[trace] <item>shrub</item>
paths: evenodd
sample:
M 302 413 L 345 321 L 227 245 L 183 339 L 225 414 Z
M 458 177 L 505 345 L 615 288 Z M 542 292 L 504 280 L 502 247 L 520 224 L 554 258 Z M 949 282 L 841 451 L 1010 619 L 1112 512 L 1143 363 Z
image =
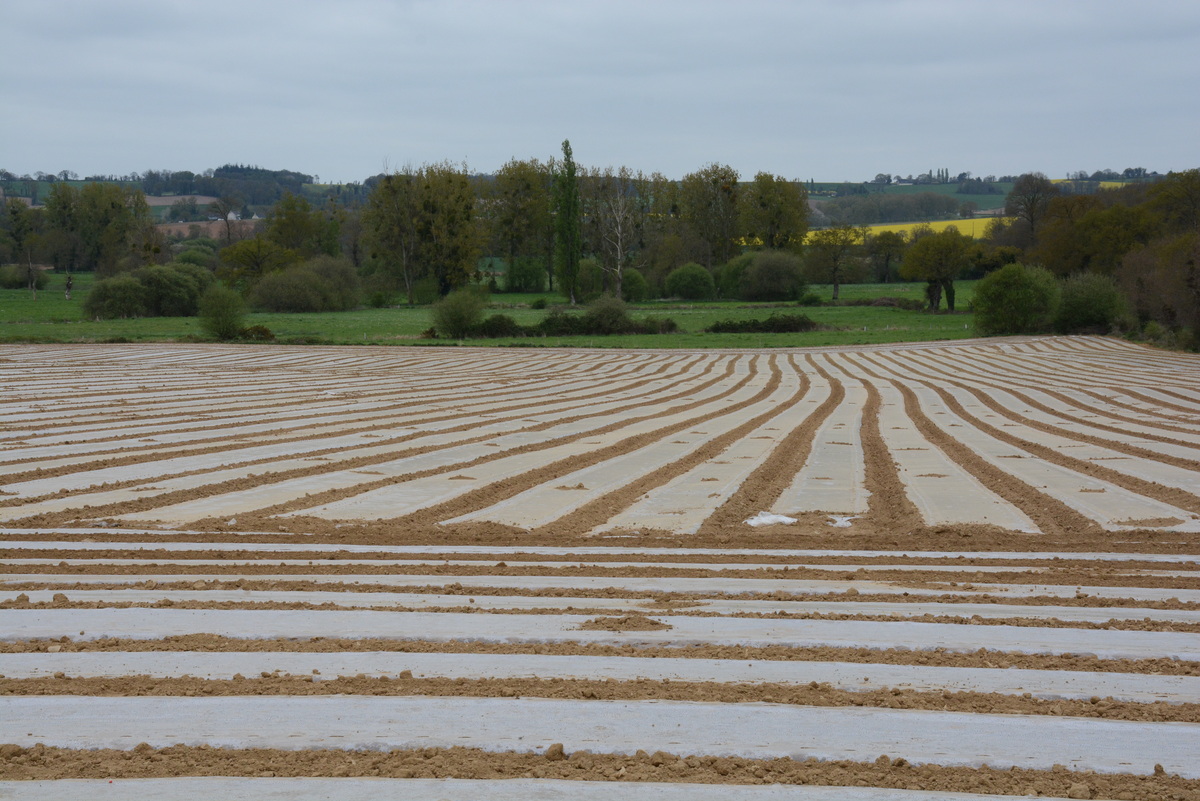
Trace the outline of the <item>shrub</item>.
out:
M 742 277 L 754 259 L 755 253 L 745 253 L 735 257 L 719 268 L 716 280 L 718 295 L 722 298 L 741 298 L 741 285 Z
M 511 317 L 503 314 L 493 314 L 471 328 L 469 332 L 470 336 L 480 338 L 502 338 L 519 337 L 527 335 L 528 331 Z
M 239 339 L 255 341 L 274 341 L 275 337 L 272 331 L 264 325 L 254 325 L 242 329 L 238 335 Z
M 530 329 L 528 333 L 549 336 L 603 336 L 621 333 L 632 334 L 650 334 L 671 333 L 679 330 L 675 320 L 668 318 L 647 318 L 636 320 L 630 318 L 622 302 L 610 296 L 601 296 L 583 315 L 567 314 L 558 309 L 553 310 L 536 326 Z
M 672 318 L 653 318 L 647 317 L 637 324 L 639 327 L 638 333 L 661 334 L 677 333 L 680 329 L 676 321 Z
M 583 328 L 581 315 L 569 315 L 558 309 L 553 309 L 537 326 L 539 333 L 548 336 L 562 336 L 583 335 L 587 333 Z
M 173 258 L 175 262 L 192 264 L 201 267 L 207 268 L 215 264 L 216 258 L 212 252 L 198 249 L 190 249 L 182 252 Z
M 530 305 L 531 308 L 535 310 L 544 310 L 547 306 L 547 301 L 545 297 L 539 297 L 534 299 Z
M 1129 314 L 1125 298 L 1113 280 L 1109 277 L 1094 273 L 1083 273 L 1068 278 L 1061 284 L 1061 299 L 1054 321 L 1054 329 L 1060 333 L 1107 333 L 1125 324 Z
M 17 264 L 0 265 L 0 288 L 7 289 L 23 289 L 28 287 L 28 267 Z M 36 289 L 44 289 L 48 282 L 48 278 L 44 270 L 34 268 L 34 284 Z
M 325 311 L 330 302 L 329 289 L 321 279 L 310 271 L 297 268 L 271 273 L 259 280 L 250 292 L 249 299 L 254 307 L 274 312 L 296 313 Z
M 585 258 L 580 260 L 577 286 L 576 299 L 581 302 L 589 302 L 600 296 L 605 291 L 606 275 L 598 260 L 594 258 Z
M 629 303 L 639 303 L 648 299 L 650 295 L 650 286 L 640 271 L 631 268 L 624 271 L 622 281 L 622 299 Z
M 145 316 L 147 312 L 147 291 L 144 285 L 131 275 L 125 274 L 99 281 L 94 285 L 84 301 L 83 309 L 88 316 L 100 319 L 129 318 Z
M 608 335 L 626 333 L 633 327 L 633 322 L 630 318 L 624 301 L 611 295 L 605 294 L 593 301 L 583 315 L 581 321 L 588 334 L 597 335 Z
M 221 284 L 212 284 L 199 299 L 199 322 L 201 327 L 208 335 L 221 340 L 230 340 L 238 337 L 243 329 L 244 306 L 241 296 L 235 291 Z
M 383 290 L 373 290 L 367 296 L 366 301 L 368 306 L 375 309 L 385 308 L 389 306 L 391 301 L 390 293 Z
M 216 281 L 215 274 L 211 269 L 186 262 L 175 261 L 168 264 L 167 266 L 174 270 L 181 272 L 193 278 L 201 287 L 201 294 Z
M 213 279 L 206 269 L 187 263 L 172 265 L 151 265 L 138 270 L 132 276 L 145 287 L 145 301 L 148 315 L 172 317 L 183 316 L 194 316 L 197 312 L 201 295 Z
M 715 283 L 712 276 L 707 269 L 696 263 L 688 263 L 677 268 L 668 275 L 666 281 L 666 291 L 668 296 L 689 300 L 704 300 L 713 298 L 715 294 Z
M 200 297 L 215 279 L 210 271 L 194 264 L 183 262 L 173 262 L 166 265 L 149 265 L 134 272 L 99 281 L 93 288 L 84 304 L 85 312 L 92 316 L 103 318 L 147 316 L 194 316 L 198 310 Z M 140 285 L 140 291 L 133 288 L 133 283 Z
M 215 255 L 221 248 L 221 244 L 219 240 L 206 237 L 186 238 L 174 246 L 181 250 L 194 250 L 212 255 Z
M 1153 342 L 1160 342 L 1166 339 L 1170 333 L 1166 328 L 1156 321 L 1152 320 L 1146 322 L 1142 329 L 1142 337 Z
M 250 293 L 251 302 L 257 307 L 277 312 L 317 312 L 349 310 L 358 305 L 361 289 L 357 274 L 347 260 L 328 256 L 321 256 L 282 271 L 270 273 L 258 281 Z
M 773 314 L 765 319 L 741 320 L 737 321 L 733 320 L 718 321 L 704 330 L 709 333 L 790 333 L 811 331 L 818 329 L 818 324 L 806 315 L 799 314 L 793 315 Z
M 752 255 L 752 259 L 739 278 L 739 297 L 749 301 L 780 301 L 797 300 L 806 292 L 807 286 L 802 276 L 802 262 L 796 255 L 781 251 L 762 251 Z
M 343 257 L 336 257 L 323 255 L 303 263 L 299 268 L 310 270 L 324 282 L 327 288 L 325 295 L 328 301 L 327 311 L 345 311 L 353 309 L 358 306 L 361 295 L 361 284 L 358 274 L 349 260 Z
M 1058 307 L 1060 292 L 1058 282 L 1050 272 L 1040 267 L 1029 267 L 1019 264 L 1010 264 L 985 276 L 975 287 L 973 304 L 976 330 L 983 336 L 1036 333 L 1049 330 Z
M 474 326 L 481 322 L 487 302 L 486 294 L 476 289 L 462 288 L 450 293 L 434 305 L 432 312 L 434 326 L 439 336 L 452 339 L 464 339 Z

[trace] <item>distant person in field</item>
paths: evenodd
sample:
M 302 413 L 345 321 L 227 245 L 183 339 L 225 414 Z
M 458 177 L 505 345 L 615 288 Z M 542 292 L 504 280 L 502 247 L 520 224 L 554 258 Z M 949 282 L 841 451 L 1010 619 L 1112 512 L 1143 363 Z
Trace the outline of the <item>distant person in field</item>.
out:
M 65 296 L 66 300 L 70 300 L 73 286 L 73 276 L 68 275 L 66 279 L 65 290 Z

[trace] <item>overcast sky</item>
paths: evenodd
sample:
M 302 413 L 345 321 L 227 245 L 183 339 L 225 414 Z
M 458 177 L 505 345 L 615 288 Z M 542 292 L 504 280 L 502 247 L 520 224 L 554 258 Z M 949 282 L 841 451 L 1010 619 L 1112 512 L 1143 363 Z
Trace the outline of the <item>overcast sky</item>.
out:
M 760 170 L 804 180 L 868 180 L 881 172 L 906 175 L 941 168 L 983 176 L 1038 171 L 1060 178 L 1070 171 L 1141 166 L 1163 172 L 1200 167 L 1200 3 L 1195 0 L 846 0 L 832 1 L 707 0 L 418 2 L 388 0 L 0 0 L 5 55 L 0 80 L 0 166 L 16 173 L 75 171 L 82 175 L 210 168 L 234 162 L 315 174 L 323 181 L 352 181 L 409 164 L 449 160 L 489 173 L 513 157 L 550 159 L 569 137 L 577 163 L 622 166 L 678 178 L 711 162 L 730 164 L 748 179 Z

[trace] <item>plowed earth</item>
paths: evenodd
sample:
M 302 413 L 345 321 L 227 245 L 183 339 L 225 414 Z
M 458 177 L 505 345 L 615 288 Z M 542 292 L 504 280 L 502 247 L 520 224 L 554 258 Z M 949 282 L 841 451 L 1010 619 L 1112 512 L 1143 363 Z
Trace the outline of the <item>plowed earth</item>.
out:
M 1200 403 L 1200 359 L 1084 336 L 757 353 L 163 346 L 0 346 L 0 795 L 23 780 L 215 776 L 454 778 L 479 780 L 477 799 L 512 779 L 855 786 L 931 792 L 1095 798 L 1200 799 Z M 275 699 L 302 719 L 309 702 L 353 705 L 366 696 L 413 704 L 441 699 L 458 711 L 424 735 L 418 716 L 386 737 L 369 718 L 325 740 L 317 717 L 299 746 L 271 745 L 218 722 L 168 737 L 146 715 L 205 714 L 205 704 Z M 689 749 L 666 732 L 619 738 L 610 731 L 653 709 L 703 734 L 720 730 L 749 704 L 797 723 L 839 713 L 873 748 L 734 734 Z M 253 623 L 269 614 L 299 614 L 316 629 L 349 613 L 359 629 L 293 637 Z M 55 728 L 55 700 L 67 696 L 78 713 L 106 709 L 102 727 Z M 488 739 L 489 698 L 524 704 L 503 737 Z M 594 731 L 535 715 L 535 710 L 613 714 Z M 900 713 L 958 734 L 926 744 Z M 1028 744 L 988 740 L 1008 724 L 1029 726 Z M 828 627 L 797 640 L 798 624 Z M 128 715 L 100 704 L 128 698 Z M 408 620 L 431 621 L 414 638 Z

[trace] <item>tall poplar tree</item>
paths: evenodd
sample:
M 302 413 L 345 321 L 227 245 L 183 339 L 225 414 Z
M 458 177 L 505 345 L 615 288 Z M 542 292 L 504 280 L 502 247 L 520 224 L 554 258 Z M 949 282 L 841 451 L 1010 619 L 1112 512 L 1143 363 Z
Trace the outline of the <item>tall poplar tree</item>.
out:
M 569 140 L 562 142 L 563 162 L 555 172 L 554 185 L 556 266 L 560 282 L 560 291 L 575 305 L 577 296 L 579 273 L 582 249 L 581 206 L 576 169 Z

